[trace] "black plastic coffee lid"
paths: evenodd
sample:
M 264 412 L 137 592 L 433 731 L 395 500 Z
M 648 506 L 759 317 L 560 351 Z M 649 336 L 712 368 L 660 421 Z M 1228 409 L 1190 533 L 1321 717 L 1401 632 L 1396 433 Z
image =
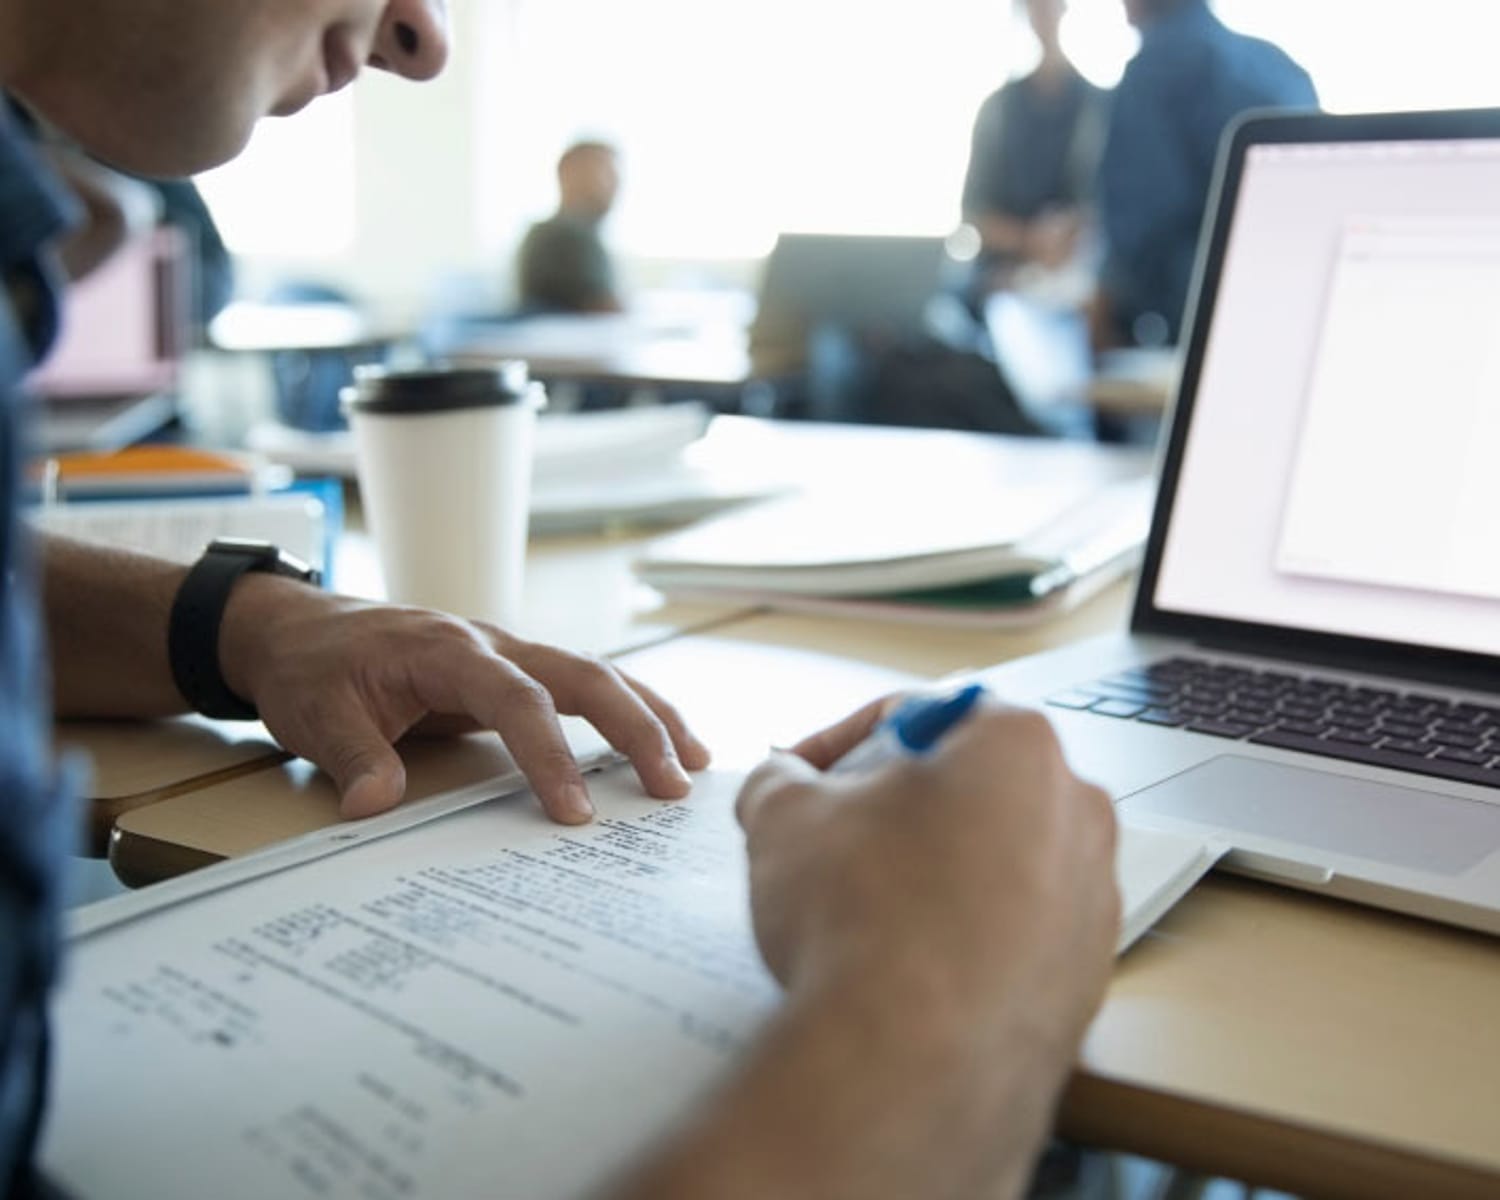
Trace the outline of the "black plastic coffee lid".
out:
M 343 390 L 340 398 L 346 411 L 384 415 L 414 415 L 486 407 L 502 407 L 536 403 L 537 390 L 530 382 L 525 362 L 505 361 L 488 368 L 430 366 L 418 369 L 391 369 L 377 365 L 356 367 L 354 385 Z

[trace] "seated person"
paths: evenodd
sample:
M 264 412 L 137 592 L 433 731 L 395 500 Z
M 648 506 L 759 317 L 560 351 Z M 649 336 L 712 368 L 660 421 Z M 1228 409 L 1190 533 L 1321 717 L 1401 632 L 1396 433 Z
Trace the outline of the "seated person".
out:
M 1221 136 L 1237 114 L 1259 107 L 1316 108 L 1319 98 L 1307 72 L 1272 43 L 1233 32 L 1220 22 L 1205 0 L 1123 0 L 1129 20 L 1141 30 L 1140 50 L 1128 65 L 1114 96 L 1099 179 L 1099 209 L 1106 255 L 1092 319 L 1094 347 L 1174 344 L 1178 339 Z
M 524 239 L 518 257 L 519 300 L 523 310 L 534 312 L 608 313 L 621 311 L 612 262 L 600 236 L 600 226 L 614 204 L 619 182 L 617 155 L 612 146 L 598 142 L 578 142 L 568 148 L 558 161 L 559 207 L 553 216 L 533 226 Z
M 1120 909 L 1111 869 L 1114 822 L 1108 797 L 1072 775 L 1043 717 L 993 705 L 964 723 L 927 762 L 830 779 L 823 772 L 869 734 L 881 713 L 875 705 L 765 764 L 741 793 L 756 937 L 787 998 L 762 1039 L 740 1057 L 730 1078 L 608 1192 L 617 1198 L 1015 1195 L 1026 1180 L 1109 972 Z M 282 745 L 331 771 L 348 817 L 384 812 L 402 798 L 406 776 L 392 743 L 415 726 L 492 728 L 503 737 L 549 815 L 568 824 L 591 819 L 587 787 L 556 722 L 559 711 L 584 715 L 631 760 L 650 795 L 681 798 L 709 755 L 669 704 L 610 664 L 527 641 L 485 623 L 336 596 L 270 569 L 219 576 L 209 597 L 178 607 L 185 567 L 108 547 L 31 537 L 19 513 L 20 378 L 57 335 L 56 246 L 78 207 L 8 119 L 0 113 L 0 715 L 0 981 L 0 1172 L 8 1197 L 53 1196 L 34 1159 L 46 1095 L 47 995 L 60 959 L 57 870 L 77 830 L 72 773 L 54 767 L 48 733 L 52 715 L 135 717 L 181 712 L 190 700 L 205 712 L 256 712 Z M 447 52 L 441 0 L 243 0 L 233 5 L 103 0 L 59 10 L 54 0 L 0 0 L 7 40 L 0 78 L 93 152 L 144 174 L 188 174 L 232 157 L 262 114 L 291 112 L 369 63 L 420 81 L 439 73 Z M 512 1194 L 497 1160 L 495 1194 Z

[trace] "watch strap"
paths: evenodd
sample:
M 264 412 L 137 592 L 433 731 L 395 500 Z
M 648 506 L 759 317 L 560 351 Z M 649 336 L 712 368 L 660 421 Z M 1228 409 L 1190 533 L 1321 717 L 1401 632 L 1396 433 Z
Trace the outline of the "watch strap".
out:
M 178 590 L 171 610 L 168 632 L 168 655 L 173 678 L 180 693 L 194 710 L 211 718 L 251 720 L 259 717 L 256 708 L 230 689 L 222 674 L 219 655 L 219 637 L 223 616 L 235 584 L 246 573 L 260 571 L 317 582 L 317 572 L 292 569 L 274 546 L 241 544 L 231 549 L 214 542 L 189 571 Z

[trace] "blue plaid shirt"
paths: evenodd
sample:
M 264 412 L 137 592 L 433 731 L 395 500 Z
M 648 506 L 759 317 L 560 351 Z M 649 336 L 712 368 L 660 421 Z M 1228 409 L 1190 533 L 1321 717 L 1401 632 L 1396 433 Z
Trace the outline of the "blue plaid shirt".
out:
M 1107 251 L 1102 282 L 1124 332 L 1131 333 L 1144 317 L 1174 343 L 1179 334 L 1220 138 L 1238 114 L 1256 108 L 1316 108 L 1319 100 L 1310 77 L 1296 62 L 1272 44 L 1231 31 L 1210 11 L 1205 0 L 1186 0 L 1180 7 L 1142 29 L 1141 45 L 1114 94 L 1099 181 L 1099 212 Z
M 0 1184 L 6 1196 L 33 1196 L 43 1190 L 33 1175 L 33 1157 L 45 1092 L 47 1048 L 45 1003 L 57 965 L 60 874 L 77 841 L 77 814 L 51 758 L 48 691 L 30 548 L 17 512 L 21 457 L 18 398 L 21 380 L 54 339 L 58 322 L 57 288 L 47 249 L 70 222 L 75 204 L 40 162 L 23 133 L 0 110 Z

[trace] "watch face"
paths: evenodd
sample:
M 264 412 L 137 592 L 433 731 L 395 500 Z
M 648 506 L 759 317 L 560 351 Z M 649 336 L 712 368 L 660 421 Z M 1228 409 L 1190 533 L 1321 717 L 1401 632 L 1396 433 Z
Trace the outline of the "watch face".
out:
M 252 560 L 251 570 L 264 571 L 313 583 L 320 583 L 320 573 L 305 562 L 269 542 L 254 539 L 232 538 L 220 538 L 213 541 L 208 548 L 208 554 L 242 557 Z

